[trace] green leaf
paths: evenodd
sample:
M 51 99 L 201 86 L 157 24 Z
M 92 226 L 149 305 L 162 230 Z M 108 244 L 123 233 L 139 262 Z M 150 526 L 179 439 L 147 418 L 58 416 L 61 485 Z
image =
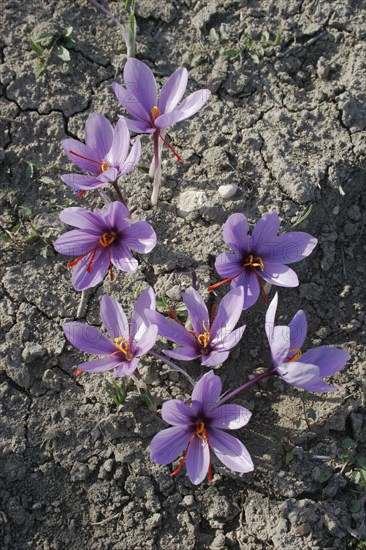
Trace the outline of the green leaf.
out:
M 366 457 L 364 456 L 358 456 L 356 461 L 358 466 L 362 467 L 361 468 L 366 470 Z
M 325 469 L 320 475 L 319 477 L 319 481 L 322 483 L 324 483 L 329 480 L 332 476 L 333 475 L 333 471 L 329 469 Z
M 38 56 L 41 56 L 43 52 L 43 48 L 37 43 L 34 40 L 30 39 L 30 45 L 31 47 L 35 52 Z
M 157 409 L 155 402 L 150 392 L 148 391 L 145 392 L 145 393 L 140 396 L 141 400 L 151 412 L 156 413 Z
M 209 32 L 209 40 L 212 42 L 220 43 L 220 39 L 219 35 L 214 27 L 212 27 Z
M 130 15 L 129 20 L 130 29 L 132 36 L 135 36 L 135 26 L 136 22 L 135 17 L 133 11 L 132 11 Z
M 41 256 L 45 258 L 46 260 L 48 256 L 49 247 L 47 244 L 41 251 Z
M 68 50 L 65 47 L 61 46 L 57 46 L 55 49 L 55 53 L 61 60 L 66 61 L 64 62 L 70 61 L 70 54 Z
M 17 225 L 11 228 L 11 232 L 15 235 L 18 233 L 21 227 L 21 224 L 17 224 Z
M 67 49 L 72 48 L 74 47 L 76 42 L 75 41 L 73 38 L 68 37 L 64 39 L 64 43 Z
M 27 236 L 24 238 L 24 242 L 28 243 L 32 243 L 37 241 L 40 237 L 37 233 L 31 233 L 31 234 Z
M 262 32 L 262 36 L 261 38 L 263 42 L 268 43 L 270 39 L 270 36 L 268 31 L 266 30 Z
M 227 60 L 232 61 L 240 57 L 240 50 L 238 49 L 227 49 L 229 50 L 224 50 L 221 54 L 223 58 Z
M 274 42 L 273 43 L 274 45 L 278 45 L 280 41 L 281 37 L 281 32 L 277 32 L 275 36 Z
M 295 227 L 302 223 L 310 214 L 313 208 L 313 204 L 311 204 L 304 214 L 301 216 L 300 217 L 291 227 Z
M 343 439 L 342 445 L 343 449 L 350 449 L 354 447 L 355 445 L 355 441 L 349 437 L 345 437 L 347 438 Z
M 48 42 L 54 38 L 54 35 L 51 33 L 47 31 L 42 31 L 37 34 L 36 35 L 33 40 L 37 43 L 40 42 L 44 41 Z
M 356 513 L 360 512 L 362 505 L 361 499 L 354 498 L 351 503 L 349 509 L 351 513 Z
M 256 64 L 260 64 L 260 60 L 257 54 L 250 54 L 251 56 L 252 61 Z
M 69 37 L 71 34 L 73 30 L 73 28 L 74 27 L 70 26 L 65 28 L 62 30 L 62 36 L 67 37 Z
M 286 453 L 285 458 L 285 463 L 286 467 L 294 458 L 294 454 L 290 451 Z
M 312 420 L 315 421 L 317 416 L 316 412 L 313 408 L 309 408 L 307 411 L 307 417 Z
M 56 182 L 51 178 L 47 176 L 44 176 L 40 178 L 39 181 L 47 185 L 54 186 L 56 185 Z
M 35 76 L 38 77 L 43 73 L 45 69 L 45 65 L 42 63 L 43 64 L 39 64 L 38 68 L 37 66 L 34 72 Z

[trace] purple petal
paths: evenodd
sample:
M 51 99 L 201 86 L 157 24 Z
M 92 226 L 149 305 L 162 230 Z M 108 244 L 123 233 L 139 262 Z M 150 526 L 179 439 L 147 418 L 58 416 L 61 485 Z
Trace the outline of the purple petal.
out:
M 177 110 L 179 110 L 182 114 L 179 120 L 183 120 L 188 118 L 192 116 L 199 111 L 211 96 L 211 92 L 207 89 L 203 89 L 195 92 L 191 94 L 182 102 L 177 106 Z
M 68 186 L 77 191 L 80 190 L 88 190 L 98 188 L 105 184 L 99 180 L 96 176 L 90 176 L 74 173 L 69 174 L 65 174 L 61 176 L 62 181 L 68 185 Z
M 130 336 L 131 340 L 138 342 L 140 339 L 147 326 L 151 324 L 146 315 L 145 310 L 155 310 L 156 304 L 156 298 L 153 290 L 150 286 L 141 292 L 135 303 L 134 309 L 131 320 L 130 331 Z
M 261 256 L 267 252 L 270 246 L 273 242 L 278 233 L 280 226 L 280 221 L 277 212 L 273 211 L 265 215 L 259 220 L 257 222 L 253 230 L 251 238 L 251 243 L 250 247 L 253 254 L 255 253 L 256 256 Z
M 152 227 L 148 222 L 144 221 L 137 221 L 132 223 L 126 228 L 124 229 L 123 234 L 124 244 L 133 250 L 139 253 L 148 253 L 155 247 L 156 243 L 156 234 Z
M 117 123 L 114 132 L 113 142 L 108 154 L 105 158 L 105 161 L 109 164 L 113 166 L 122 166 L 126 159 L 130 143 L 130 136 L 128 128 L 124 119 L 120 118 Z
M 159 464 L 169 464 L 178 458 L 183 452 L 187 446 L 190 438 L 192 435 L 192 429 L 179 427 L 165 429 L 158 433 L 151 441 L 151 451 L 150 456 L 153 461 Z
M 246 326 L 242 326 L 228 334 L 226 329 L 221 329 L 217 334 L 216 338 L 211 341 L 217 351 L 226 350 L 230 350 L 238 344 L 241 339 L 244 332 Z
M 103 214 L 109 226 L 117 231 L 121 230 L 124 232 L 127 226 L 126 225 L 125 219 L 129 217 L 130 213 L 127 207 L 117 200 L 108 204 L 108 206 L 104 209 Z
M 187 308 L 189 316 L 190 321 L 194 330 L 200 334 L 204 332 L 204 328 L 203 324 L 205 324 L 206 328 L 209 328 L 209 317 L 207 308 L 202 298 L 198 292 L 191 287 L 186 290 L 183 296 L 183 301 Z
M 84 371 L 91 372 L 102 372 L 116 368 L 121 363 L 121 357 L 117 356 L 103 358 L 101 359 L 97 359 L 85 362 L 78 365 L 78 368 Z
M 290 362 L 284 364 L 277 368 L 277 371 L 284 380 L 290 384 L 310 392 L 328 392 L 337 390 L 340 387 L 331 386 L 323 381 L 320 377 L 320 370 L 318 366 L 301 362 Z
M 124 109 L 133 116 L 142 121 L 145 126 L 151 126 L 151 113 L 146 111 L 145 107 L 141 104 L 136 96 L 136 86 L 133 82 L 127 83 L 126 81 L 126 88 L 125 88 L 116 82 L 112 82 L 112 87 L 117 99 Z M 135 131 L 130 127 L 128 119 L 124 117 L 126 121 L 127 125 L 131 131 Z M 129 121 L 135 124 L 139 121 Z
M 95 286 L 101 282 L 108 271 L 109 261 L 107 250 L 97 250 L 90 272 L 87 271 L 87 267 L 90 260 L 91 254 L 82 260 L 73 268 L 72 283 L 76 290 L 81 291 Z
M 115 338 L 122 337 L 126 340 L 129 340 L 129 327 L 127 317 L 122 307 L 115 298 L 104 295 L 102 298 L 100 306 L 100 313 L 103 324 L 113 339 Z
M 64 333 L 69 342 L 79 349 L 97 355 L 109 355 L 115 352 L 116 348 L 113 343 L 96 328 L 79 322 L 68 322 L 63 325 Z
M 264 271 L 258 270 L 258 274 L 266 281 L 277 286 L 288 287 L 295 287 L 299 285 L 298 277 L 294 271 L 286 265 L 267 262 L 264 265 Z
M 126 122 L 127 126 L 130 131 L 130 132 L 141 133 L 153 133 L 156 131 L 154 127 L 152 127 L 151 122 L 142 121 L 138 121 L 130 119 L 123 117 Z
M 265 322 L 265 330 L 269 344 L 271 345 L 273 338 L 274 329 L 276 312 L 278 304 L 278 292 L 276 292 L 272 300 L 269 305 L 266 313 Z
M 104 171 L 99 174 L 98 179 L 101 184 L 109 183 L 113 183 L 114 182 L 118 179 L 119 173 L 118 169 L 114 167 L 112 167 Z
M 161 410 L 161 414 L 164 421 L 174 426 L 188 426 L 195 423 L 195 417 L 192 411 L 192 408 L 180 400 L 174 399 L 164 402 Z
M 161 115 L 155 119 L 155 124 L 156 128 L 160 129 L 164 129 L 174 125 L 178 121 L 182 120 L 182 112 L 176 109 L 174 111 Z
M 118 242 L 114 242 L 110 248 L 110 258 L 113 265 L 118 269 L 125 272 L 129 273 L 133 272 L 137 269 L 138 265 L 138 261 L 134 258 L 129 249 L 122 243 Z
M 176 360 L 189 361 L 199 358 L 201 354 L 196 345 L 195 346 L 186 345 L 181 347 L 175 348 L 172 350 L 163 350 L 164 354 Z
M 86 121 L 85 130 L 85 141 L 87 146 L 94 151 L 99 158 L 99 160 L 103 160 L 112 146 L 113 140 L 113 128 L 110 122 L 102 115 L 98 113 L 91 113 Z
M 197 485 L 203 481 L 207 474 L 210 462 L 210 454 L 209 445 L 203 441 L 200 437 L 195 437 L 190 444 L 188 448 L 186 459 L 186 466 L 187 474 L 189 478 L 194 485 Z
M 102 235 L 105 230 L 105 223 L 101 220 L 99 216 L 92 212 L 88 211 L 83 208 L 77 207 L 71 207 L 62 211 L 59 216 L 62 222 L 71 226 L 76 227 L 80 229 L 85 229 L 89 230 L 93 234 L 102 236 Z
M 209 414 L 210 421 L 209 422 L 210 427 L 214 427 L 224 429 L 238 429 L 246 425 L 251 417 L 252 413 L 248 410 L 240 405 L 232 404 L 227 404 L 219 407 L 215 409 L 211 412 Z
M 240 255 L 244 257 L 249 254 L 249 239 L 248 234 L 249 228 L 247 218 L 243 214 L 237 213 L 229 216 L 227 220 L 224 225 L 223 231 L 223 235 L 224 241 L 229 248 L 236 252 Z
M 319 346 L 319 347 L 306 351 L 301 358 L 301 362 L 311 363 L 319 367 L 321 377 L 330 376 L 342 369 L 350 356 L 347 352 L 337 348 L 326 346 Z
M 182 345 L 196 346 L 196 340 L 194 336 L 183 326 L 179 323 L 173 320 L 170 321 L 161 314 L 155 311 L 146 311 L 146 316 L 150 323 L 158 326 L 159 333 L 162 337 L 167 339 L 173 342 Z
M 131 376 L 136 369 L 140 361 L 138 357 L 134 357 L 131 361 L 123 361 L 118 367 L 114 373 L 114 378 Z
M 307 321 L 305 311 L 299 310 L 295 315 L 292 320 L 289 324 L 290 332 L 290 349 L 301 349 L 305 340 L 307 333 Z
M 265 264 L 267 259 L 271 262 L 282 264 L 294 263 L 300 261 L 308 256 L 314 249 L 318 240 L 309 234 L 302 232 L 290 232 L 282 235 L 273 240 L 273 241 L 268 248 L 262 258 Z
M 95 248 L 99 241 L 99 237 L 92 234 L 87 230 L 73 230 L 68 232 L 67 232 L 58 238 L 54 245 L 55 250 L 60 253 L 65 255 L 74 256 L 81 256 L 89 252 Z
M 295 352 L 290 354 L 290 330 L 288 326 L 283 325 L 279 325 L 274 327 L 273 335 L 273 339 L 270 345 L 271 352 L 273 364 L 276 366 L 281 364 L 285 362 L 289 356 L 289 355 L 293 356 Z
M 244 445 L 236 438 L 213 427 L 209 432 L 209 444 L 213 451 L 222 463 L 233 471 L 245 473 L 248 472 L 253 471 L 254 467 L 251 457 Z
M 245 271 L 243 267 L 243 263 L 241 257 L 235 254 L 224 252 L 219 254 L 215 262 L 215 268 L 218 274 L 224 279 L 236 276 L 240 273 Z
M 134 350 L 137 356 L 141 356 L 147 353 L 155 344 L 158 334 L 158 327 L 155 325 L 150 325 L 142 335 L 139 340 L 136 346 L 133 344 Z
M 249 268 L 244 271 L 242 275 L 235 279 L 231 282 L 231 287 L 234 288 L 237 286 L 242 285 L 244 289 L 244 310 L 250 308 L 257 300 L 260 294 L 260 286 L 255 273 L 254 270 Z
M 177 105 L 181 99 L 184 93 L 187 86 L 188 77 L 188 73 L 186 68 L 178 68 L 169 78 L 166 82 L 162 88 L 160 95 L 158 106 L 161 113 L 167 113 L 173 110 Z
M 140 107 L 144 110 L 147 116 L 146 120 L 151 119 L 151 109 L 155 106 L 157 106 L 157 93 L 155 77 L 149 67 L 145 63 L 133 58 L 129 58 L 126 63 L 123 75 L 125 84 L 127 88 L 138 103 Z
M 227 359 L 229 355 L 229 351 L 221 350 L 223 351 L 213 351 L 211 352 L 207 355 L 202 355 L 201 364 L 207 367 L 214 367 L 221 364 Z
M 219 330 L 223 328 L 227 336 L 232 330 L 233 330 L 240 318 L 244 304 L 244 288 L 240 286 L 229 291 L 220 302 L 214 321 L 211 328 L 211 337 L 213 341 Z M 221 340 L 224 335 L 222 333 Z
M 140 160 L 141 152 L 141 143 L 140 138 L 137 138 L 134 143 L 129 154 L 120 170 L 120 174 L 122 175 L 131 172 L 135 167 L 139 161 Z
M 219 376 L 216 376 L 213 371 L 209 371 L 198 381 L 193 390 L 192 395 L 192 401 L 198 401 L 204 406 L 204 410 L 208 410 L 212 409 L 218 400 L 220 396 L 222 388 L 222 384 Z
M 84 171 L 93 174 L 98 175 L 101 171 L 101 166 L 102 160 L 97 153 L 92 150 L 92 149 L 81 142 L 74 139 L 69 138 L 61 141 L 62 146 L 67 156 L 71 161 L 74 164 Z

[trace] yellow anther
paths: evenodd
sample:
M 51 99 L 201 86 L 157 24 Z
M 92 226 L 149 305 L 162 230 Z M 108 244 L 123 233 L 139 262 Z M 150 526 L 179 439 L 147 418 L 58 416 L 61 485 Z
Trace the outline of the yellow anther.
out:
M 155 122 L 155 119 L 161 115 L 161 113 L 158 107 L 156 105 L 151 109 L 150 113 L 151 112 L 153 122 Z
M 300 349 L 296 348 L 289 350 L 289 354 L 293 353 L 295 354 L 291 357 L 288 357 L 287 360 L 287 362 L 297 361 L 302 355 L 302 353 Z
M 118 337 L 113 340 L 117 348 L 123 353 L 127 356 L 129 348 L 129 342 L 122 337 Z
M 204 332 L 198 335 L 197 338 L 198 343 L 204 348 L 206 348 L 210 341 L 210 332 L 208 328 L 206 326 L 204 320 L 202 323 L 204 331 Z
M 198 424 L 197 430 L 196 431 L 196 435 L 203 441 L 202 446 L 206 446 L 205 445 L 208 441 L 207 429 L 206 431 L 205 426 L 205 425 L 203 421 L 200 421 Z
M 101 168 L 102 172 L 106 171 L 106 170 L 110 169 L 110 165 L 106 162 L 104 160 L 101 164 Z
M 102 236 L 99 241 L 100 245 L 106 248 L 114 242 L 116 238 L 116 235 L 112 233 L 105 232 Z
M 243 265 L 243 267 L 259 267 L 263 272 L 264 268 L 264 263 L 261 257 L 254 257 L 253 255 L 249 255 L 246 262 Z

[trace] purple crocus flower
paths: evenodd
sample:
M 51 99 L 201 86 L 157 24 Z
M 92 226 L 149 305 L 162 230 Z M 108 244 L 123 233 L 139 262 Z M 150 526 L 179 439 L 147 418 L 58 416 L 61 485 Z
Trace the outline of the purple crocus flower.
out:
M 150 224 L 145 221 L 132 222 L 127 208 L 121 202 L 111 202 L 103 210 L 97 209 L 92 212 L 79 207 L 68 208 L 61 212 L 60 218 L 64 223 L 78 228 L 62 235 L 54 244 L 56 251 L 62 254 L 73 256 L 78 255 L 76 259 L 68 263 L 68 267 L 74 267 L 72 280 L 74 288 L 79 291 L 92 287 L 100 283 L 109 270 L 110 280 L 114 281 L 113 266 L 122 271 L 133 272 L 138 267 L 138 263 L 131 253 L 130 248 L 140 253 L 148 253 L 153 249 L 156 243 L 156 235 Z
M 155 309 L 155 297 L 153 289 L 149 287 L 141 293 L 135 304 L 130 326 L 125 313 L 120 304 L 113 297 L 103 296 L 101 301 L 100 314 L 104 325 L 111 336 L 112 340 L 107 337 L 94 327 L 78 322 L 68 322 L 63 325 L 65 336 L 73 345 L 81 350 L 104 357 L 92 360 L 79 364 L 77 373 L 82 371 L 95 372 L 102 372 L 114 369 L 114 377 L 120 377 L 129 376 L 133 374 L 140 360 L 141 356 L 145 354 L 154 346 L 158 332 L 157 326 L 150 325 L 145 315 L 145 309 Z
M 139 160 L 141 152 L 141 144 L 139 139 L 136 140 L 129 154 L 130 137 L 126 122 L 121 118 L 114 129 L 109 121 L 99 113 L 91 113 L 88 118 L 85 127 L 85 144 L 75 139 L 64 139 L 61 143 L 68 158 L 79 168 L 91 175 L 84 175 L 75 173 L 63 175 L 62 180 L 74 190 L 88 190 L 97 188 L 109 183 L 114 183 L 120 176 L 133 170 Z
M 248 235 L 249 228 L 247 219 L 243 214 L 237 213 L 229 216 L 224 226 L 223 233 L 224 240 L 228 247 L 232 249 L 234 253 L 223 252 L 216 259 L 215 266 L 218 273 L 224 280 L 210 286 L 208 290 L 212 290 L 225 283 L 231 281 L 231 287 L 243 286 L 244 290 L 244 309 L 251 307 L 257 300 L 261 290 L 266 299 L 261 278 L 274 285 L 286 287 L 296 287 L 299 283 L 297 275 L 287 264 L 295 263 L 307 257 L 317 244 L 317 239 L 307 233 L 301 232 L 290 232 L 277 236 L 280 225 L 280 220 L 277 213 L 273 211 L 265 215 L 256 223 L 251 236 Z
M 191 287 L 183 294 L 183 300 L 187 308 L 192 329 L 187 329 L 171 311 L 173 318 L 171 322 L 162 315 L 156 312 L 146 312 L 150 321 L 158 326 L 160 335 L 181 346 L 172 350 L 163 350 L 166 355 L 172 358 L 185 361 L 189 361 L 199 358 L 202 365 L 211 367 L 221 364 L 228 358 L 230 351 L 240 341 L 246 326 L 234 330 L 243 309 L 244 292 L 242 287 L 237 287 L 226 294 L 220 303 L 216 317 L 214 307 L 210 316 L 207 308 L 200 294 Z
M 266 333 L 270 346 L 273 366 L 278 374 L 287 382 L 292 385 L 311 392 L 330 392 L 340 388 L 328 384 L 321 379 L 324 377 L 331 376 L 343 368 L 350 355 L 346 352 L 335 347 L 321 346 L 309 350 L 302 354 L 301 349 L 307 334 L 307 323 L 304 311 L 299 310 L 288 326 L 274 326 L 278 297 L 277 292 L 266 313 Z
M 237 429 L 246 425 L 251 416 L 251 412 L 241 406 L 233 404 L 220 406 L 219 398 L 222 390 L 221 379 L 210 370 L 199 381 L 193 389 L 190 406 L 182 401 L 177 399 L 167 401 L 163 404 L 161 413 L 164 421 L 173 426 L 162 431 L 155 436 L 151 443 L 151 459 L 158 464 L 168 464 L 177 459 L 179 455 L 184 454 L 177 468 L 171 475 L 175 476 L 180 470 L 185 462 L 188 475 L 192 483 L 196 485 L 202 482 L 207 475 L 211 481 L 212 473 L 210 453 L 210 448 L 223 464 L 234 471 L 244 473 L 252 471 L 254 467 L 252 460 L 245 446 L 236 438 L 220 430 L 223 429 Z

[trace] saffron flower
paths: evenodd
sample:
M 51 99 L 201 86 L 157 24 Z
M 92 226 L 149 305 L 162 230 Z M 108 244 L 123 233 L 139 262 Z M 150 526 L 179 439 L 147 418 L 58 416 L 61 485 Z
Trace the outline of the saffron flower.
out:
M 187 329 L 177 318 L 171 310 L 172 322 L 156 311 L 147 312 L 148 319 L 158 326 L 160 335 L 181 346 L 172 350 L 163 350 L 166 355 L 172 358 L 185 361 L 190 361 L 194 359 L 200 359 L 202 365 L 211 367 L 221 364 L 228 358 L 230 351 L 240 341 L 246 326 L 233 330 L 239 319 L 243 308 L 244 292 L 242 286 L 228 292 L 220 303 L 216 317 L 214 306 L 210 315 L 202 298 L 196 290 L 190 288 L 183 294 L 183 300 L 187 308 L 189 319 L 192 329 Z
M 149 133 L 154 134 L 154 162 L 152 174 L 154 178 L 153 194 L 151 201 L 152 205 L 156 205 L 161 176 L 161 150 L 159 144 L 159 138 L 167 145 L 181 163 L 181 158 L 165 139 L 165 129 L 192 116 L 201 109 L 212 93 L 208 90 L 203 89 L 190 94 L 186 99 L 180 102 L 187 86 L 188 74 L 186 68 L 179 68 L 172 74 L 162 88 L 159 100 L 157 93 L 157 85 L 154 75 L 148 66 L 139 60 L 130 58 L 126 63 L 123 75 L 125 87 L 115 82 L 112 86 L 118 101 L 127 112 L 134 117 L 133 119 L 125 118 L 128 128 L 137 133 Z
M 73 272 L 72 281 L 74 288 L 79 291 L 92 287 L 100 283 L 109 270 L 110 280 L 114 281 L 113 266 L 122 271 L 129 272 L 135 271 L 138 266 L 138 262 L 133 256 L 130 249 L 140 253 L 148 253 L 153 249 L 156 243 L 156 235 L 150 224 L 145 221 L 132 222 L 127 208 L 121 202 L 111 202 L 103 210 L 97 209 L 93 212 L 79 207 L 68 208 L 61 212 L 60 218 L 64 223 L 78 228 L 62 235 L 54 244 L 56 251 L 65 255 L 78 255 L 76 259 L 66 265 L 74 268 Z
M 161 413 L 163 420 L 174 427 L 165 429 L 156 435 L 151 442 L 151 459 L 158 464 L 169 464 L 183 454 L 178 466 L 171 475 L 175 476 L 185 463 L 188 476 L 194 485 L 201 483 L 208 473 L 208 479 L 212 480 L 212 471 L 210 453 L 210 448 L 223 464 L 234 471 L 244 473 L 252 471 L 254 467 L 252 460 L 245 446 L 236 438 L 220 430 L 223 429 L 237 429 L 246 425 L 251 417 L 251 412 L 241 406 L 232 404 L 220 406 L 219 398 L 222 390 L 221 379 L 210 370 L 199 381 L 193 389 L 190 406 L 181 400 L 175 399 L 167 401 L 163 404 Z
M 317 239 L 307 233 L 301 232 L 290 232 L 277 236 L 280 226 L 280 220 L 277 213 L 273 211 L 265 215 L 256 223 L 251 236 L 248 235 L 249 228 L 247 219 L 243 214 L 237 213 L 230 216 L 224 225 L 223 234 L 224 242 L 234 253 L 223 252 L 216 258 L 215 269 L 224 280 L 210 286 L 208 290 L 212 290 L 227 282 L 231 282 L 232 289 L 241 285 L 244 289 L 244 309 L 251 307 L 257 300 L 262 289 L 266 302 L 266 297 L 261 279 L 275 285 L 285 287 L 296 287 L 299 283 L 297 275 L 287 264 L 295 263 L 307 257 L 317 244 Z
M 309 350 L 302 354 L 301 349 L 307 334 L 307 322 L 305 313 L 301 310 L 298 311 L 288 326 L 274 326 L 278 297 L 277 292 L 266 312 L 266 333 L 270 345 L 272 361 L 275 370 L 287 383 L 310 392 L 327 392 L 334 391 L 340 388 L 328 384 L 321 379 L 324 377 L 331 376 L 343 368 L 350 355 L 346 352 L 335 347 L 321 346 Z
M 133 170 L 139 160 L 141 152 L 141 144 L 139 139 L 136 140 L 129 154 L 130 136 L 125 120 L 120 119 L 114 129 L 111 124 L 102 114 L 93 113 L 88 116 L 85 127 L 85 144 L 77 140 L 69 138 L 61 141 L 62 145 L 67 156 L 75 165 L 89 175 L 75 173 L 63 175 L 62 180 L 74 190 L 87 190 L 99 188 L 107 183 L 115 183 L 120 176 Z
M 141 357 L 145 354 L 154 346 L 158 332 L 157 326 L 150 325 L 145 315 L 145 309 L 155 309 L 155 297 L 153 289 L 149 287 L 141 293 L 135 304 L 130 326 L 125 313 L 118 301 L 111 297 L 104 295 L 101 301 L 100 314 L 103 323 L 112 338 L 111 339 L 104 335 L 96 328 L 79 322 L 68 322 L 63 325 L 65 335 L 69 342 L 79 349 L 103 357 L 98 359 L 94 359 L 78 365 L 78 371 L 101 372 L 115 369 L 113 373 L 115 377 L 123 377 L 130 376 L 135 372 Z

